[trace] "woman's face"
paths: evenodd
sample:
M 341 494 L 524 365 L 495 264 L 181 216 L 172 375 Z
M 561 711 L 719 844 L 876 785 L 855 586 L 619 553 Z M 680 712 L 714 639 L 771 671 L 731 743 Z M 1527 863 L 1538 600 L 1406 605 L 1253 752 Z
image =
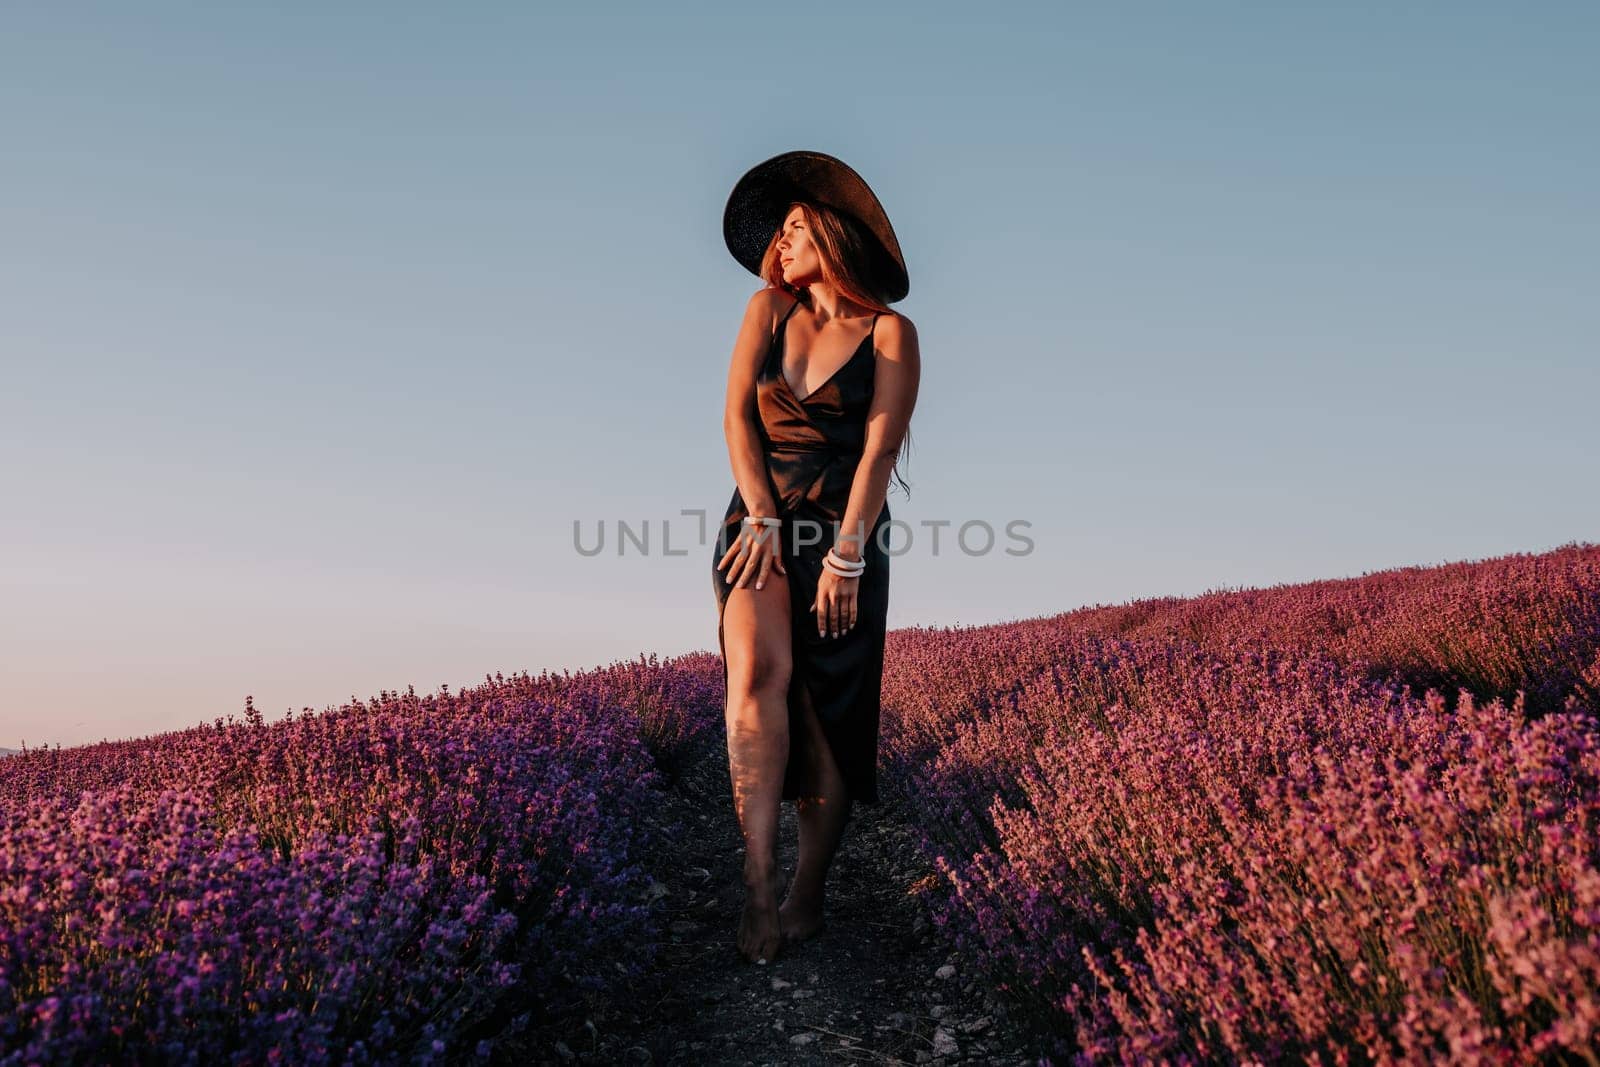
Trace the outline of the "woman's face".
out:
M 820 258 L 801 209 L 797 207 L 790 211 L 784 222 L 783 231 L 778 243 L 784 281 L 791 285 L 802 286 L 822 279 Z

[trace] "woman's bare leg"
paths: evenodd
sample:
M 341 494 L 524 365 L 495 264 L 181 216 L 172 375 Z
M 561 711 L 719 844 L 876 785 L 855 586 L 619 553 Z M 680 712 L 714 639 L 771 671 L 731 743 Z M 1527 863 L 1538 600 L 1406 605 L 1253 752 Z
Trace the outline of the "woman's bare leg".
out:
M 805 711 L 806 781 L 810 787 L 797 802 L 797 819 L 799 827 L 798 857 L 795 874 L 779 912 L 781 930 L 786 938 L 804 940 L 822 928 L 825 879 L 849 816 L 851 799 L 813 709 L 807 704 Z
M 774 961 L 781 947 L 777 894 L 777 837 L 780 802 L 789 749 L 787 692 L 792 671 L 788 583 L 786 577 L 772 573 L 759 591 L 752 585 L 730 590 L 723 617 L 724 643 L 728 672 L 728 694 L 725 714 L 734 805 L 746 847 L 743 877 L 747 896 L 737 935 L 738 950 L 747 961 Z

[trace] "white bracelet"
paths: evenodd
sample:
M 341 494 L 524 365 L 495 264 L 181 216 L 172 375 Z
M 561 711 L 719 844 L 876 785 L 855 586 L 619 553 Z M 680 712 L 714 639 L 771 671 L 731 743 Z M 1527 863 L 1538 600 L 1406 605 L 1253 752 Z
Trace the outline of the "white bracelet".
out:
M 823 558 L 823 564 L 832 572 L 843 577 L 858 577 L 864 572 L 866 565 L 865 559 L 849 560 L 839 557 L 831 547 L 829 551 Z
M 758 525 L 772 527 L 781 526 L 782 519 L 774 517 L 763 517 L 745 516 L 742 521 L 744 525 L 749 526 Z

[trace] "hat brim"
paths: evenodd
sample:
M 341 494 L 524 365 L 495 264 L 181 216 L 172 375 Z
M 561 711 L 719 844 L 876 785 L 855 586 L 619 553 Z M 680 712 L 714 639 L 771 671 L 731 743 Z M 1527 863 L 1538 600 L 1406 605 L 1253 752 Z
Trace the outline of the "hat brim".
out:
M 887 302 L 903 300 L 909 291 L 909 280 L 899 243 L 883 207 L 869 185 L 851 167 L 831 155 L 812 151 L 792 151 L 775 156 L 751 168 L 736 183 L 725 206 L 723 224 L 725 243 L 736 260 L 757 277 L 767 246 L 782 224 L 789 204 L 795 200 L 816 202 L 854 216 L 876 239 L 884 256 L 883 269 Z

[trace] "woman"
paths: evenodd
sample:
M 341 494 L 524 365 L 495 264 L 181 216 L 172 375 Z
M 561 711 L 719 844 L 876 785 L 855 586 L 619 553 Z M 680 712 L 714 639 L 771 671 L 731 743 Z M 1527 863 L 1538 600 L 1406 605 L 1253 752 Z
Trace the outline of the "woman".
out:
M 888 598 L 887 487 L 908 429 L 919 381 L 920 359 L 914 325 L 886 306 L 908 294 L 908 279 L 897 239 L 874 193 L 855 171 L 831 155 L 792 151 L 753 167 L 735 186 L 724 213 L 724 237 L 736 260 L 769 284 L 748 302 L 730 367 L 724 425 L 736 486 L 719 533 L 713 574 L 727 692 L 726 721 L 735 810 L 745 841 L 745 903 L 736 941 L 742 957 L 761 964 L 775 959 L 784 940 L 803 940 L 822 929 L 824 880 L 854 801 L 875 804 L 879 701 Z M 778 903 L 776 841 L 780 801 L 795 801 L 800 834 L 797 867 L 786 897 Z

